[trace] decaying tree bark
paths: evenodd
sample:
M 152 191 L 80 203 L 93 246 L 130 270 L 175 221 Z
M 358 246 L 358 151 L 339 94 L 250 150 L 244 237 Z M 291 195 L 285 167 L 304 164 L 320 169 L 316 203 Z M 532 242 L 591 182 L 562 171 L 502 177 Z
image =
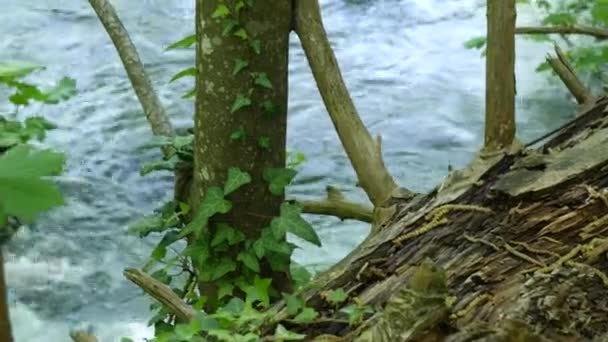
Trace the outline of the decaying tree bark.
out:
M 384 228 L 370 237 L 344 260 L 320 277 L 306 294 L 308 305 L 328 314 L 336 311 L 322 297 L 327 290 L 341 288 L 350 295 L 342 307 L 357 302 L 375 307 L 377 312 L 356 330 L 343 323 L 322 323 L 309 325 L 304 332 L 318 337 L 317 342 L 340 336 L 340 341 L 605 341 L 608 336 L 608 196 L 604 194 L 608 181 L 608 97 L 596 100 L 595 105 L 538 149 L 514 151 L 490 160 L 479 160 L 432 192 L 404 205 L 395 200 L 398 209 Z M 442 284 L 440 268 L 445 270 L 445 289 Z M 434 263 L 430 268 L 423 262 L 427 257 Z M 285 318 L 278 314 L 275 324 Z

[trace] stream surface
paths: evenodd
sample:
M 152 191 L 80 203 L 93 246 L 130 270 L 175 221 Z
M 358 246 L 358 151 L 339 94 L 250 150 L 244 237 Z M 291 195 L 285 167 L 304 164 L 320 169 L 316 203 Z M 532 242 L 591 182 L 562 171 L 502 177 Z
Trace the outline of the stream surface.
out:
M 48 66 L 30 80 L 49 86 L 65 75 L 77 80 L 79 95 L 57 106 L 33 106 L 19 112 L 22 117 L 40 112 L 59 125 L 44 143 L 68 154 L 67 172 L 60 182 L 68 203 L 19 233 L 7 248 L 7 273 L 15 342 L 67 342 L 69 329 L 91 327 L 101 342 L 114 342 L 126 335 L 139 342 L 152 334 L 147 325 L 149 300 L 121 275 L 126 266 L 138 267 L 149 254 L 154 242 L 126 234 L 128 224 L 147 214 L 172 195 L 172 176 L 166 172 L 140 177 L 139 167 L 160 154 L 156 151 L 141 153 L 134 151 L 151 138 L 151 133 L 112 44 L 86 0 L 0 0 L 0 59 L 30 60 Z M 374 134 L 381 133 L 386 163 L 400 183 L 416 191 L 429 190 L 446 176 L 449 165 L 464 167 L 483 140 L 484 61 L 477 50 L 466 50 L 462 44 L 471 37 L 485 34 L 485 9 L 482 0 L 324 0 L 322 8 L 327 29 L 348 87 L 365 123 Z M 289 194 L 312 198 L 323 198 L 325 185 L 337 185 L 353 198 L 365 199 L 355 185 L 355 176 L 335 134 L 298 41 L 294 36 L 291 48 L 288 146 L 308 156 Z M 193 102 L 179 97 L 193 85 L 191 80 L 167 83 L 174 73 L 193 64 L 193 50 L 163 52 L 163 48 L 193 31 L 193 0 L 113 0 L 176 127 L 191 126 Z M 517 44 L 517 105 L 518 135 L 525 142 L 562 124 L 572 116 L 573 106 L 560 85 L 533 71 L 551 47 L 519 38 Z M 321 249 L 297 240 L 302 248 L 295 251 L 295 260 L 312 268 L 324 268 L 348 254 L 368 233 L 367 225 L 325 217 L 310 217 L 323 242 Z M 525 9 L 518 16 L 519 24 L 531 24 L 534 13 Z

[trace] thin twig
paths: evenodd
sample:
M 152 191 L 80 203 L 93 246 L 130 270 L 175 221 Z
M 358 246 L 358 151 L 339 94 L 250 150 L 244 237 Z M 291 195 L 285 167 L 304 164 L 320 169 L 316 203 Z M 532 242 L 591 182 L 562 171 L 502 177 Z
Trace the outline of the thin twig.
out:
M 557 57 L 547 56 L 547 61 L 562 81 L 579 104 L 584 104 L 593 100 L 593 95 L 584 85 L 577 76 L 574 69 L 568 61 L 562 50 L 555 44 L 555 50 Z
M 106 0 L 89 0 L 90 4 L 95 11 L 100 20 L 112 41 L 123 63 L 125 69 L 135 92 L 143 108 L 143 110 L 151 126 L 153 134 L 165 136 L 174 136 L 174 131 L 167 114 L 146 73 L 138 53 L 125 28 L 112 5 Z
M 302 207 L 302 211 L 307 214 L 326 215 L 338 217 L 340 220 L 351 219 L 358 220 L 364 222 L 371 223 L 373 219 L 373 208 L 367 205 L 348 201 L 340 192 L 339 190 L 332 187 L 327 187 L 327 199 L 317 201 L 311 200 L 296 200 Z
M 573 34 L 586 35 L 594 37 L 598 39 L 608 39 L 608 29 L 584 26 L 568 25 L 558 25 L 560 26 L 538 27 L 518 27 L 514 30 L 516 34 Z
M 123 273 L 126 278 L 140 287 L 149 295 L 165 306 L 181 320 L 188 321 L 195 317 L 196 312 L 192 307 L 188 305 L 166 285 L 148 275 L 142 271 L 134 268 L 126 268 Z
M 380 138 L 374 140 L 362 121 L 355 107 L 342 77 L 338 63 L 329 42 L 322 20 L 318 0 L 297 0 L 295 8 L 295 18 L 294 29 L 299 37 L 325 105 L 344 148 L 357 175 L 359 184 L 376 207 L 387 201 L 397 186 L 386 167 L 382 157 Z

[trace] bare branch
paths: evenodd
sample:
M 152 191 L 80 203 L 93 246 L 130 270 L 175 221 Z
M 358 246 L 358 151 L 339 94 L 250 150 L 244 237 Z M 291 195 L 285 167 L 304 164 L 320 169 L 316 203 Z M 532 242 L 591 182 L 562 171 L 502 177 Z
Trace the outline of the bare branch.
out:
M 348 201 L 337 188 L 329 187 L 327 189 L 327 198 L 319 201 L 301 200 L 296 200 L 302 207 L 302 211 L 307 214 L 326 215 L 338 217 L 340 220 L 351 219 L 358 220 L 364 222 L 371 223 L 373 220 L 373 208 L 370 206 L 358 203 Z
M 72 331 L 71 333 L 70 331 L 70 336 L 73 342 L 98 342 L 97 338 L 83 331 Z
M 295 25 L 294 29 L 300 39 L 321 95 L 344 148 L 356 172 L 359 183 L 375 206 L 379 205 L 389 198 L 397 186 L 394 180 L 388 171 L 383 161 L 379 139 L 374 140 L 360 118 L 344 82 L 335 56 L 328 39 L 322 20 L 318 0 L 297 0 L 295 10 Z
M 125 69 L 146 116 L 151 126 L 154 135 L 173 136 L 174 132 L 167 114 L 146 73 L 137 51 L 126 30 L 110 2 L 106 0 L 89 0 L 90 5 L 92 6 L 107 32 L 113 43 L 123 63 Z
M 189 321 L 195 317 L 196 311 L 186 303 L 166 285 L 148 275 L 142 271 L 134 268 L 126 268 L 123 273 L 126 278 L 140 287 L 148 294 L 169 309 L 179 319 L 185 321 Z
M 484 150 L 489 152 L 508 148 L 513 143 L 515 135 L 515 72 L 514 68 L 515 62 L 515 38 L 514 34 L 516 13 L 515 8 L 515 0 L 487 0 L 487 55 L 486 62 L 485 129 Z
M 608 39 L 608 29 L 584 26 L 568 25 L 558 25 L 560 26 L 538 27 L 517 27 L 515 30 L 515 34 L 572 34 L 587 35 L 592 36 L 598 39 Z
M 574 69 L 568 61 L 562 50 L 556 45 L 555 50 L 557 57 L 547 56 L 547 61 L 566 86 L 570 92 L 576 99 L 579 104 L 583 104 L 593 100 L 593 95 L 580 80 L 575 73 Z

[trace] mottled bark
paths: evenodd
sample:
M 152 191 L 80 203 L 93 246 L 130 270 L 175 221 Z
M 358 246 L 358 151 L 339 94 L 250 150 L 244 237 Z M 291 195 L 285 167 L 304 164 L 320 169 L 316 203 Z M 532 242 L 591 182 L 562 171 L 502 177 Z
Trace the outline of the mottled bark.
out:
M 298 329 L 319 341 L 333 340 L 327 335 L 340 336 L 339 341 L 603 341 L 608 337 L 608 199 L 606 193 L 608 186 L 608 98 L 603 98 L 538 150 L 525 150 L 496 158 L 488 168 L 454 197 L 452 188 L 437 189 L 408 203 L 401 203 L 386 228 L 373 235 L 342 261 L 320 276 L 305 294 L 308 305 L 331 317 Z M 327 290 L 341 288 L 349 293 L 349 298 L 341 307 L 357 302 L 374 307 L 376 312 L 363 325 L 352 327 L 335 319 L 339 310 L 322 299 Z M 417 267 L 430 257 L 436 267 L 445 270 L 445 289 L 431 281 L 437 271 L 432 268 L 428 278 L 415 276 Z M 283 311 L 273 322 L 287 324 Z M 426 304 L 416 308 L 415 303 Z
M 486 74 L 485 121 L 485 144 L 484 148 L 488 151 L 495 151 L 509 147 L 513 142 L 515 135 L 515 37 L 514 33 L 516 18 L 515 0 L 487 0 L 487 41 Z
M 9 316 L 8 303 L 7 290 L 5 277 L 4 270 L 4 261 L 2 249 L 0 247 L 0 342 L 13 342 L 10 320 Z
M 277 216 L 284 196 L 273 195 L 263 177 L 264 169 L 285 167 L 285 160 L 288 81 L 287 74 L 289 36 L 292 10 L 290 1 L 268 1 L 256 2 L 252 8 L 247 8 L 241 13 L 239 21 L 245 26 L 249 36 L 247 41 L 231 35 L 223 36 L 224 24 L 220 18 L 211 18 L 219 1 L 197 0 L 196 5 L 196 28 L 198 43 L 196 55 L 196 64 L 199 72 L 197 78 L 196 112 L 194 118 L 195 131 L 192 206 L 196 209 L 204 193 L 211 186 L 222 186 L 226 180 L 228 167 L 237 167 L 251 175 L 252 181 L 229 196 L 233 206 L 231 212 L 216 219 L 239 229 L 248 236 L 255 236 Z M 252 72 L 265 72 L 272 85 L 272 90 L 253 85 Z M 237 96 L 247 96 L 252 104 L 230 113 Z M 288 287 L 287 275 L 273 273 L 273 286 L 280 288 Z M 247 60 L 248 66 L 242 71 L 233 76 L 236 58 Z M 253 40 L 259 40 L 262 52 L 257 55 L 249 43 Z M 260 105 L 269 100 L 275 108 L 272 113 L 265 111 Z M 244 133 L 244 139 L 233 140 L 230 135 L 241 128 Z M 267 139 L 269 149 L 260 145 L 260 139 Z M 234 8 L 235 1 L 227 1 L 228 8 Z

